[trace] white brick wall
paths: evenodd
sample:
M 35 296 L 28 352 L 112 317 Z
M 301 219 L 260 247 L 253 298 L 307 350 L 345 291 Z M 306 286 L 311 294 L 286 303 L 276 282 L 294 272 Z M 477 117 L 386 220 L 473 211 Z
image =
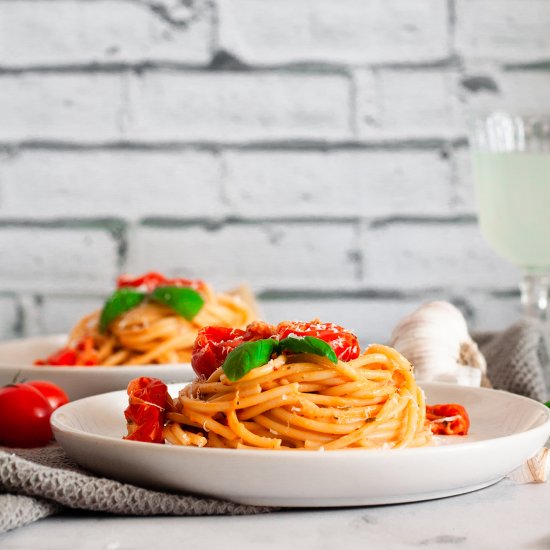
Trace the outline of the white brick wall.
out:
M 370 228 L 366 233 L 363 243 L 363 253 L 366 279 L 370 285 L 381 288 L 419 289 L 433 287 L 439 291 L 474 288 L 511 288 L 517 283 L 519 275 L 518 270 L 496 256 L 482 238 L 477 226 L 473 224 L 459 223 L 424 222 L 420 224 L 396 222 Z
M 464 117 L 458 99 L 458 74 L 454 71 L 436 69 L 424 70 L 401 69 L 397 70 L 358 71 L 356 76 L 357 88 L 357 103 L 358 127 L 361 135 L 368 138 L 381 137 L 407 138 L 416 137 L 443 137 L 450 138 L 464 134 Z
M 67 228 L 33 226 L 13 227 L 7 226 L 0 229 L 0 256 L 2 263 L 0 278 L 0 290 L 41 291 L 48 291 L 63 289 L 69 291 L 98 291 L 108 292 L 116 275 L 117 263 L 117 255 L 116 244 L 112 236 L 106 230 L 66 227 Z
M 453 189 L 453 211 L 474 216 L 476 209 L 473 176 L 473 169 L 470 151 L 466 148 L 457 148 L 453 153 L 452 157 Z
M 163 20 L 144 4 L 126 2 L 119 0 L 100 0 L 92 2 L 84 2 L 76 0 L 65 0 L 61 2 L 18 0 L 14 2 L 2 2 L 0 22 L 0 57 L 7 66 L 18 66 L 44 64 L 57 65 L 72 63 L 131 63 L 157 60 L 201 64 L 207 63 L 211 56 L 211 42 L 212 24 L 210 15 L 204 17 L 190 25 L 188 29 L 176 27 Z
M 256 74 L 227 72 L 178 74 L 173 72 L 149 72 L 140 77 L 130 79 L 130 118 L 127 132 L 139 140 L 202 140 L 227 141 L 274 138 L 315 138 L 348 137 L 350 132 L 349 83 L 343 76 L 322 74 L 312 75 L 260 73 Z
M 501 328 L 518 318 L 517 270 L 491 253 L 476 227 L 466 122 L 471 113 L 490 108 L 548 112 L 550 41 L 548 32 L 549 0 L 341 0 L 194 0 L 190 2 L 129 2 L 125 0 L 0 0 L 0 337 L 68 330 L 78 317 L 101 302 L 119 272 L 152 269 L 203 278 L 224 289 L 247 280 L 256 291 L 268 319 L 321 316 L 353 327 L 366 340 L 386 340 L 395 321 L 426 299 L 451 299 L 464 308 L 473 329 Z
M 550 72 L 541 70 L 512 70 L 496 75 L 497 80 L 498 92 L 486 91 L 475 94 L 468 98 L 468 109 L 471 113 L 486 112 L 490 109 L 498 109 L 520 113 L 533 114 L 548 113 L 549 107 Z
M 438 0 L 418 0 L 411 2 L 404 0 L 341 0 L 337 2 L 330 0 L 279 0 L 275 2 L 268 0 L 223 0 L 218 3 L 221 9 L 220 22 L 220 46 L 236 54 L 238 58 L 248 63 L 257 64 L 289 63 L 302 61 L 343 62 L 352 64 L 393 62 L 405 59 L 412 61 L 429 61 L 443 59 L 449 55 L 448 23 L 445 3 Z
M 123 88 L 127 78 L 125 74 L 101 73 L 32 73 L 0 75 L 0 140 L 6 142 L 32 140 L 59 140 L 84 142 L 115 141 L 122 139 L 127 123 L 127 107 L 124 103 Z
M 255 290 L 263 290 L 271 288 L 345 288 L 357 282 L 357 236 L 353 224 L 347 223 L 318 224 L 311 222 L 290 222 L 266 222 L 262 224 L 235 223 L 213 228 L 190 226 L 163 228 L 145 227 L 135 232 L 130 262 L 131 269 L 141 271 L 152 265 L 170 274 L 180 273 L 192 277 L 204 278 L 204 273 L 219 288 L 227 288 L 237 285 L 247 279 Z
M 205 73 L 156 70 L 139 75 L 126 72 L 119 74 L 108 73 L 0 75 L 0 140 L 44 139 L 87 142 L 105 142 L 132 139 L 145 142 L 191 140 L 233 141 L 242 139 L 291 138 L 344 138 L 350 136 L 350 83 L 341 75 L 258 74 L 225 72 Z
M 550 18 L 550 4 L 545 0 L 456 0 L 457 23 L 456 42 L 458 51 L 469 58 L 513 62 L 527 62 L 548 61 L 550 52 L 550 33 L 548 33 L 548 22 Z
M 355 150 L 326 152 L 319 151 L 231 152 L 226 155 L 226 191 L 229 207 L 240 216 L 256 218 L 259 214 L 266 218 L 286 216 L 358 217 L 377 218 L 394 215 L 441 215 L 450 211 L 451 197 L 451 185 L 449 165 L 438 151 L 390 152 Z M 285 184 L 291 192 L 281 192 L 281 181 Z
M 121 217 L 132 220 L 158 215 L 196 217 L 217 217 L 225 212 L 221 186 L 222 166 L 219 155 L 206 151 L 120 151 L 115 154 L 107 151 L 51 151 L 33 150 L 22 152 L 16 155 L 0 157 L 0 215 L 9 218 L 41 219 L 71 217 Z

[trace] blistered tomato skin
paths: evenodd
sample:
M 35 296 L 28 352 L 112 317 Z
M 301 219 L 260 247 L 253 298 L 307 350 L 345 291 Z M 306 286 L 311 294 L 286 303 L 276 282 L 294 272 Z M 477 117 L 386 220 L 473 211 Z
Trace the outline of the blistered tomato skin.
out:
M 27 448 L 45 446 L 53 437 L 50 425 L 50 417 L 53 409 L 48 400 L 39 390 L 27 384 L 14 384 L 0 388 L 0 444 L 10 447 L 20 447 Z
M 234 329 L 223 327 L 210 326 L 199 330 L 194 346 L 192 355 L 191 364 L 194 371 L 199 377 L 208 378 L 223 362 L 230 351 L 239 345 L 244 342 L 245 331 L 238 329 Z
M 333 323 L 325 323 L 313 321 L 309 322 L 287 321 L 280 323 L 277 327 L 277 333 L 280 340 L 288 337 L 292 335 L 299 336 L 310 336 L 318 338 L 329 344 L 333 349 L 340 360 L 345 361 L 349 361 L 357 358 L 360 354 L 360 346 L 357 337 L 350 331 L 340 326 Z

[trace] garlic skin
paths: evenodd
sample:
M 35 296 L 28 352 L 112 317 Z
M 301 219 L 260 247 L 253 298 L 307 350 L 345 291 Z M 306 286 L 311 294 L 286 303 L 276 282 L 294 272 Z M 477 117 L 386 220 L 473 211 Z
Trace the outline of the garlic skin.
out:
M 434 301 L 423 305 L 401 320 L 393 330 L 390 345 L 404 355 L 414 366 L 415 378 L 420 381 L 438 381 L 470 386 L 488 385 L 485 374 L 486 370 L 486 362 L 477 345 L 470 337 L 465 319 L 461 312 L 452 303 L 441 301 Z

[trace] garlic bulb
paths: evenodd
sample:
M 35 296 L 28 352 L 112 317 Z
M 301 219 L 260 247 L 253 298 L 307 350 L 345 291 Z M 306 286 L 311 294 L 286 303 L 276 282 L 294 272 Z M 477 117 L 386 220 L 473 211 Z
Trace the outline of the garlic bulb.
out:
M 466 322 L 461 312 L 451 303 L 440 301 L 434 301 L 423 305 L 400 321 L 392 333 L 390 345 L 402 353 L 414 366 L 416 379 L 422 381 L 438 381 L 451 382 L 471 386 L 488 385 L 485 377 L 486 367 L 485 359 L 469 334 Z

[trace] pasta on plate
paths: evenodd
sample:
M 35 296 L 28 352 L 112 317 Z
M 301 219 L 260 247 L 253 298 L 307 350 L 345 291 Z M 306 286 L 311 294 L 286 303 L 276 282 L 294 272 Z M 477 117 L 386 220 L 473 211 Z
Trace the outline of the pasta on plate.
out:
M 36 365 L 101 366 L 189 363 L 194 342 L 200 328 L 213 324 L 228 327 L 245 327 L 256 318 L 254 299 L 245 286 L 232 293 L 217 293 L 206 282 L 183 279 L 169 279 L 158 273 L 151 272 L 139 277 L 119 276 L 116 289 L 102 309 L 89 314 L 80 320 L 70 333 L 67 345 L 46 359 L 35 361 Z
M 445 404 L 444 415 L 439 414 L 441 404 L 429 408 L 429 421 L 423 392 L 416 384 L 411 365 L 396 349 L 374 343 L 361 354 L 356 337 L 349 331 L 333 323 L 307 322 L 284 322 L 275 327 L 257 321 L 245 331 L 220 335 L 213 326 L 202 329 L 194 346 L 192 364 L 199 377 L 180 391 L 174 399 L 168 394 L 166 385 L 158 379 L 137 378 L 128 385 L 129 405 L 125 412 L 128 429 L 125 439 L 182 445 L 245 449 L 289 449 L 322 450 L 420 447 L 432 444 L 434 433 L 467 434 L 469 421 L 465 410 L 460 405 Z

